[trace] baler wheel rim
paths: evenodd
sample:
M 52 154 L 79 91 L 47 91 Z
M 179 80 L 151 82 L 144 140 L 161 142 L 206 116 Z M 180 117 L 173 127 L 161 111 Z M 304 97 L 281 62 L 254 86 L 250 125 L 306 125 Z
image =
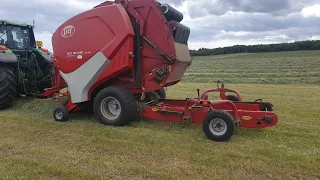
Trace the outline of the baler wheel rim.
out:
M 108 97 L 107 97 L 102 101 L 100 106 L 101 110 L 102 113 L 104 117 L 110 120 L 116 120 L 121 114 L 122 108 L 120 102 L 115 98 L 110 96 Z

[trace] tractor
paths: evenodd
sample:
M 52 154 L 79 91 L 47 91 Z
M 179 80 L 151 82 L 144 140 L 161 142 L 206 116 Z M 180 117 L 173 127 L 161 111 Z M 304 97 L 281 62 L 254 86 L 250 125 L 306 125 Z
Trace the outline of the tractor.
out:
M 33 30 L 33 26 L 26 24 L 17 23 L 4 20 L 0 20 L 0 109 L 4 109 L 9 107 L 14 99 L 20 95 L 36 95 L 42 93 L 47 88 L 51 87 L 51 79 L 53 74 L 52 70 L 53 64 L 51 59 L 53 54 L 46 49 L 42 47 L 42 41 L 35 41 L 35 36 Z

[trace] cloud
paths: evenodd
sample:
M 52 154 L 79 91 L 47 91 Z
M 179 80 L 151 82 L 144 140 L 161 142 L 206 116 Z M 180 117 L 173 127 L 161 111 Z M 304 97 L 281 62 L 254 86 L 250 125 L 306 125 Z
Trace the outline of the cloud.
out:
M 195 0 L 189 0 L 187 4 L 183 4 L 187 7 L 180 6 L 188 13 L 190 18 L 186 19 L 185 23 L 191 27 L 191 40 L 190 44 L 192 49 L 198 49 L 202 47 L 207 47 L 211 48 L 225 46 L 226 44 L 230 45 L 241 44 L 261 44 L 268 43 L 291 42 L 303 40 L 309 40 L 320 35 L 320 18 L 317 14 L 320 12 L 319 1 L 290 0 L 278 1 L 252 1 L 246 0 L 240 1 L 236 0 L 222 1 L 216 0 L 210 1 L 205 0 L 198 2 Z M 253 2 L 251 6 L 249 2 Z
M 281 16 L 296 12 L 300 12 L 304 7 L 306 5 L 315 3 L 317 1 L 309 0 L 200 0 L 202 1 L 194 0 L 188 0 L 188 8 L 190 12 L 191 17 L 198 17 L 202 15 L 215 15 L 220 16 L 228 13 L 229 12 L 235 12 L 258 13 L 267 13 L 276 16 Z
M 161 3 L 167 3 L 177 5 L 179 5 L 186 1 L 187 0 L 162 0 Z
M 311 40 L 320 40 L 320 35 L 318 36 L 313 36 L 312 35 Z
M 318 39 L 320 36 L 320 0 L 158 0 L 161 2 L 168 3 L 176 8 L 184 14 L 184 19 L 183 23 L 191 28 L 191 35 L 189 44 L 192 49 L 197 49 L 203 47 L 209 48 L 239 44 L 257 44 L 266 43 L 289 42 L 300 40 Z M 103 0 L 35 0 L 34 9 L 36 22 L 35 27 L 36 39 L 44 41 L 45 46 L 51 49 L 51 37 L 54 31 L 64 22 L 75 15 L 90 9 L 105 1 Z M 1 19 L 5 19 L 32 24 L 33 14 L 33 6 L 30 0 L 2 0 L 0 11 L 0 15 Z
M 311 6 L 306 7 L 301 11 L 303 16 L 306 17 L 320 17 L 320 4 L 316 4 Z
M 207 16 L 198 20 L 197 22 L 190 22 L 191 26 L 196 30 L 203 31 L 207 31 L 210 35 L 210 31 L 214 30 L 225 31 L 240 31 L 263 32 L 267 32 L 277 30 L 281 30 L 296 27 L 302 28 L 307 27 L 311 28 L 314 27 L 320 27 L 320 18 L 315 17 L 305 18 L 299 14 L 293 14 L 286 17 L 274 17 L 268 14 L 236 13 L 232 13 L 222 16 Z M 195 36 L 203 35 L 203 33 L 196 33 Z M 201 26 L 196 25 L 201 23 Z

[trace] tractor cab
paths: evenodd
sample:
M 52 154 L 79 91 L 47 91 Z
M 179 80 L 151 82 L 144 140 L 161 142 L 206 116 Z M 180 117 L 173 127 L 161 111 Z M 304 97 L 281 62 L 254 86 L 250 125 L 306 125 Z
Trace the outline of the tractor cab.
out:
M 9 49 L 13 51 L 13 53 L 18 55 L 21 57 L 28 57 L 31 49 L 36 48 L 35 37 L 34 38 L 33 28 L 32 26 L 24 24 L 17 24 L 6 21 L 0 21 L 0 45 L 4 46 Z
M 0 20 L 0 45 L 3 49 L 7 49 L 18 57 L 23 58 L 30 59 L 34 55 L 35 55 L 40 67 L 43 68 L 47 66 L 48 64 L 52 64 L 52 60 L 53 54 L 46 49 L 42 47 L 42 41 L 36 41 L 33 30 L 33 26 L 25 24 L 14 23 L 14 22 Z

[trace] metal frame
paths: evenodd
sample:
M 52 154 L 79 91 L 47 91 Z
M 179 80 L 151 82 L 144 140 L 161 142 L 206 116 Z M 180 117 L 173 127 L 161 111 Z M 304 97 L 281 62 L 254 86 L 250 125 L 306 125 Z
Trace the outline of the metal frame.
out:
M 200 97 L 196 98 L 192 98 L 184 100 L 169 100 L 171 99 L 162 100 L 158 104 L 150 106 L 145 106 L 141 115 L 142 117 L 147 118 L 163 121 L 176 122 L 189 122 L 195 124 L 202 124 L 203 121 L 207 114 L 215 110 L 224 110 L 230 113 L 233 117 L 237 126 L 247 128 L 256 128 L 258 129 L 270 127 L 276 125 L 278 122 L 278 116 L 274 113 L 272 104 L 267 102 L 243 102 L 240 93 L 237 91 L 225 88 L 223 86 L 217 88 L 205 90 Z M 220 96 L 221 100 L 211 100 L 205 99 L 205 95 L 210 92 L 220 92 Z M 239 98 L 239 102 L 233 102 L 225 98 L 227 98 L 225 94 L 227 92 L 233 92 L 237 94 Z

